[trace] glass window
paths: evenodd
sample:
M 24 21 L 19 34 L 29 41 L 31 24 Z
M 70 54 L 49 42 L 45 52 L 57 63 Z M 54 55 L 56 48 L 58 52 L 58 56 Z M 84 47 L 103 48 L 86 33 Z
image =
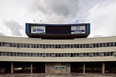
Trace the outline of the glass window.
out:
M 93 53 L 89 53 L 89 56 L 92 57 L 94 56 Z
M 77 48 L 76 44 L 74 44 L 74 48 Z
M 0 51 L 0 56 L 2 56 L 1 52 Z
M 20 53 L 18 51 L 17 56 L 20 56 Z
M 80 48 L 82 48 L 82 44 L 80 44 Z
M 33 44 L 33 48 L 37 48 L 36 44 Z
M 19 44 L 21 45 L 19 46 L 23 48 L 24 47 L 23 44 Z
M 86 48 L 89 48 L 89 44 L 86 44 Z
M 100 56 L 104 56 L 104 53 L 102 52 L 99 53 Z
M 62 45 L 62 48 L 64 48 L 64 45 Z
M 83 48 L 86 48 L 86 44 L 83 44 Z
M 114 46 L 113 42 L 110 43 L 111 47 Z
M 16 47 L 16 43 L 12 43 L 12 47 Z
M 49 57 L 55 57 L 57 55 L 55 53 L 51 53 L 51 56 Z
M 107 47 L 111 46 L 109 45 L 111 44 L 107 43 Z
M 89 44 L 89 47 L 92 48 L 93 46 L 93 44 Z
M 2 56 L 6 56 L 6 52 L 2 52 Z
M 14 52 L 14 56 L 17 56 L 16 53 L 17 52 Z
M 30 57 L 33 57 L 33 53 L 30 53 Z
M 1 42 L 1 46 L 5 46 L 5 43 L 3 42 Z
M 106 43 L 102 43 L 102 47 L 106 47 Z
M 49 45 L 45 44 L 45 48 L 49 48 Z
M 38 55 L 35 53 L 31 53 L 31 57 L 36 57 Z
M 20 44 L 18 42 L 17 47 L 18 48 L 20 48 Z
M 83 53 L 83 57 L 86 57 L 87 55 L 87 53 Z
M 83 53 L 79 53 L 79 57 L 83 57 Z
M 10 56 L 13 56 L 13 52 L 10 52 Z
M 23 56 L 26 57 L 27 56 L 26 53 L 23 53 Z
M 39 48 L 42 48 L 42 44 L 41 45 L 40 43 Z
M 24 48 L 27 48 L 27 46 L 28 45 L 24 44 Z
M 39 54 L 40 53 L 37 53 L 37 57 L 40 57 Z
M 1 42 L 0 41 L 0 46 L 2 46 Z
M 26 44 L 26 47 L 29 48 L 30 48 L 29 44 Z
M 100 43 L 99 46 L 102 47 L 102 43 Z
M 93 46 L 94 47 L 96 47 L 94 43 Z
M 9 47 L 12 47 L 12 45 L 13 44 L 9 43 Z
M 39 48 L 39 44 L 37 44 L 37 48 Z
M 71 54 L 71 57 L 73 57 L 73 53 L 69 53 Z
M 20 56 L 24 56 L 23 53 L 20 53 Z
M 31 53 L 29 53 L 28 56 L 31 57 Z
M 114 42 L 114 46 L 116 46 L 116 42 Z
M 34 44 L 31 44 L 31 47 L 34 48 Z

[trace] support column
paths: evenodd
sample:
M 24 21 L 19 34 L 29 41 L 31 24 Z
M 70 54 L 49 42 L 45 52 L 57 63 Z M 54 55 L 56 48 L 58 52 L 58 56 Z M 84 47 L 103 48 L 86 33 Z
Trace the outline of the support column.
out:
M 83 74 L 85 74 L 85 63 L 83 63 Z
M 103 62 L 102 65 L 102 74 L 106 73 L 105 72 L 105 62 Z
M 14 72 L 14 64 L 15 63 L 11 62 L 11 74 L 15 73 Z
M 31 62 L 31 73 L 33 73 L 33 66 Z

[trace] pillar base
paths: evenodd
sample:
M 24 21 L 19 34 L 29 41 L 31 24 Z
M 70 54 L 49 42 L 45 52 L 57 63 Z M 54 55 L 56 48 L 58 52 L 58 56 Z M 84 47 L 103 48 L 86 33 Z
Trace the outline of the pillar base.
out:
M 33 73 L 33 64 L 31 62 L 31 73 Z
M 14 64 L 15 63 L 11 62 L 11 74 L 15 73 L 14 72 Z
M 105 63 L 103 61 L 102 66 L 102 74 L 106 73 L 105 72 Z
M 83 74 L 85 74 L 85 63 L 83 63 Z

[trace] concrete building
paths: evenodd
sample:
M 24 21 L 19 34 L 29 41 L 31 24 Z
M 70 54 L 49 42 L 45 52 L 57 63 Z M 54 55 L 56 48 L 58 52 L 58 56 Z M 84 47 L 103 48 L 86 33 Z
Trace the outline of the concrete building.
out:
M 56 74 L 63 73 L 61 74 L 68 73 L 116 73 L 116 47 L 116 36 L 112 37 L 105 37 L 89 38 L 85 38 L 89 35 L 90 31 L 90 27 L 87 27 L 91 24 L 86 23 L 82 24 L 60 24 L 60 29 L 58 24 L 28 24 L 30 23 L 26 24 L 26 34 L 31 38 L 16 37 L 12 37 L 0 36 L 0 73 L 44 73 L 49 74 L 53 73 Z M 66 29 L 64 26 L 66 26 L 68 25 L 70 28 L 72 32 L 73 33 L 67 34 L 66 35 L 65 30 L 63 35 L 62 33 L 64 31 L 61 31 Z M 51 25 L 50 28 L 52 28 L 53 30 L 54 25 L 56 26 L 55 31 L 52 31 L 51 32 L 51 34 L 47 34 L 47 31 L 46 26 L 48 26 Z M 76 27 L 77 30 L 78 28 L 78 31 L 82 31 L 82 33 L 80 33 L 76 32 L 74 35 L 74 31 L 72 31 L 72 29 L 75 29 L 74 27 L 75 25 L 79 27 L 79 28 Z M 40 27 L 38 31 L 42 31 L 40 33 L 38 32 L 36 33 L 37 30 L 39 25 L 42 25 L 42 27 Z M 54 34 L 52 34 L 52 32 L 54 33 L 56 30 L 56 33 Z M 85 28 L 80 27 L 82 26 L 85 26 Z M 46 29 L 44 30 L 39 30 L 41 29 Z M 60 30 L 61 32 L 60 34 L 59 32 Z M 63 26 L 63 30 L 62 27 L 62 25 Z M 49 30 L 48 33 L 50 33 Z M 35 27 L 33 26 L 36 25 Z

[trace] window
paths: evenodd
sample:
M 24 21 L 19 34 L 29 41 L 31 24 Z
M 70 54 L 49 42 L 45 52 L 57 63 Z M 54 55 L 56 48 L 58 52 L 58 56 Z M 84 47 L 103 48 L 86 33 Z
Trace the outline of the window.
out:
M 100 42 L 99 47 L 102 47 L 102 43 L 101 44 Z
M 89 44 L 89 47 L 92 48 L 93 46 L 93 44 Z
M 115 41 L 114 46 L 116 46 L 116 42 Z
M 106 43 L 102 43 L 102 46 L 105 47 L 106 47 Z
M 94 56 L 93 53 L 89 53 L 89 56 L 92 57 Z
M 24 48 L 27 48 L 27 46 L 28 45 L 24 44 Z
M 114 42 L 110 43 L 111 47 L 115 45 L 112 43 Z
M 37 48 L 36 44 L 33 44 L 33 48 Z
M 97 43 L 96 42 L 95 47 L 99 47 L 99 44 Z
M 2 56 L 2 52 L 0 52 L 0 56 Z
M 96 44 L 93 44 L 93 47 L 96 47 Z
M 28 44 L 24 43 L 12 43 L 4 42 L 0 42 L 0 46 L 9 47 L 14 47 L 21 48 L 19 47 L 24 48 L 89 48 L 102 47 L 111 47 L 116 46 L 116 42 L 112 42 L 102 43 L 98 43 L 84 44 L 55 44 L 57 45 L 51 44 L 30 44 L 26 43 Z
M 25 45 L 28 47 L 26 48 L 30 48 L 30 44 Z
M 6 52 L 2 52 L 2 55 L 5 56 L 6 56 Z
M 107 43 L 107 47 L 110 47 L 110 45 L 111 44 Z
M 89 48 L 89 44 L 86 44 L 86 48 Z
M 25 53 L 15 52 L 0 52 L 0 56 L 18 56 L 31 57 L 90 57 L 103 56 L 114 56 L 112 54 L 114 53 L 112 52 L 102 52 L 88 53 L 27 53 L 23 52 Z
M 2 46 L 1 42 L 0 41 L 0 46 Z

